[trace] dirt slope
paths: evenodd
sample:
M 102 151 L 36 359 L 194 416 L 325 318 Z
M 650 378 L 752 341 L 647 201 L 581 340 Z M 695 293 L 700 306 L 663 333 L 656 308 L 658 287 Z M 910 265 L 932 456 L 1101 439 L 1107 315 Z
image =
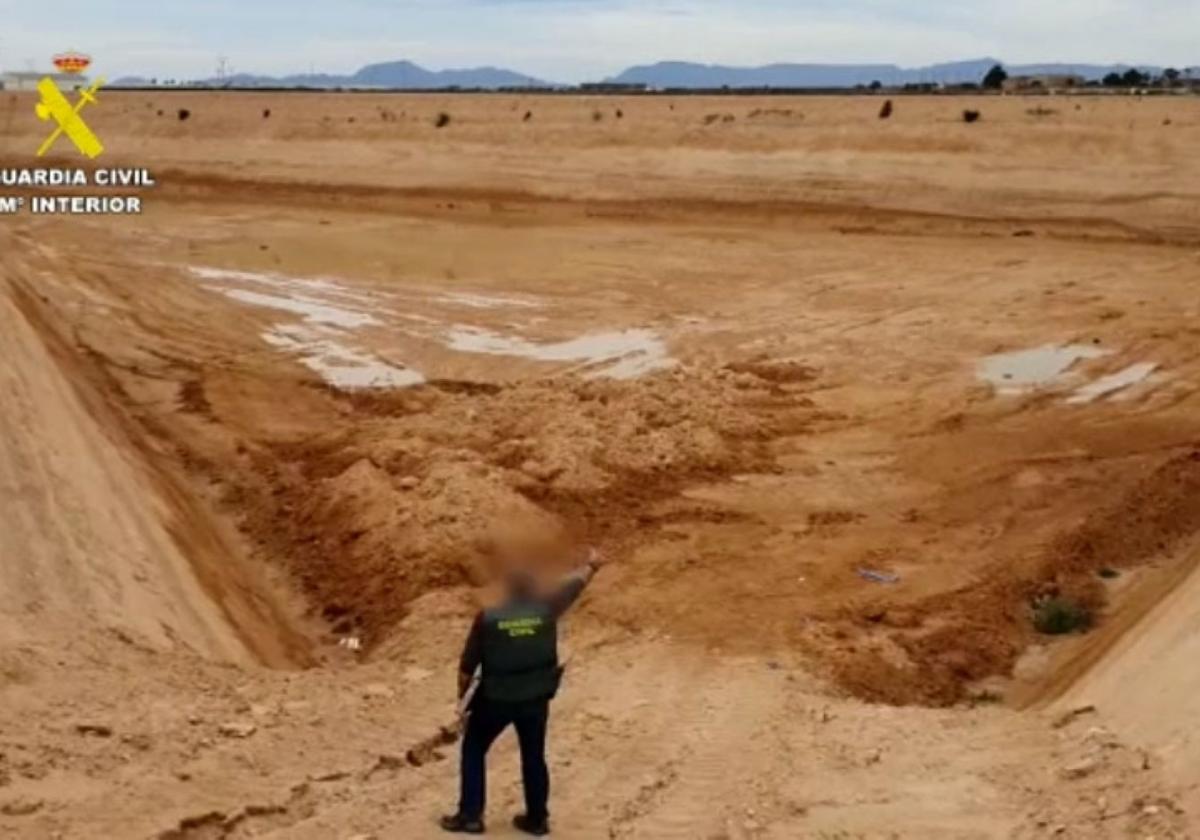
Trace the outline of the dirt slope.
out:
M 1170 773 L 1187 784 L 1184 805 L 1193 814 L 1200 806 L 1200 780 L 1195 773 L 1200 764 L 1200 706 L 1196 701 L 1200 687 L 1200 675 L 1195 663 L 1200 662 L 1200 573 L 1200 545 L 1192 544 L 1190 561 L 1180 570 L 1154 583 L 1145 597 L 1143 609 L 1134 611 L 1132 626 L 1120 621 L 1103 654 L 1089 658 L 1097 661 L 1048 707 L 1061 710 L 1094 703 L 1123 731 L 1136 732 L 1141 741 L 1158 752 Z
M 184 647 L 215 658 L 247 664 L 262 656 L 283 664 L 287 631 L 274 626 L 260 637 L 273 640 L 261 650 L 248 643 L 238 620 L 261 627 L 274 620 L 268 600 L 239 584 L 237 569 L 223 569 L 223 580 L 208 589 L 193 563 L 202 561 L 207 546 L 185 544 L 214 538 L 212 527 L 188 522 L 187 499 L 165 496 L 166 486 L 131 436 L 119 409 L 91 380 L 87 364 L 45 318 L 32 292 L 39 280 L 35 268 L 23 262 L 17 252 L 31 248 L 5 233 L 6 260 L 0 272 L 0 375 L 5 398 L 0 402 L 0 473 L 5 479 L 0 500 L 4 526 L 0 528 L 0 624 L 4 645 L 66 643 L 83 633 L 113 633 L 161 648 Z

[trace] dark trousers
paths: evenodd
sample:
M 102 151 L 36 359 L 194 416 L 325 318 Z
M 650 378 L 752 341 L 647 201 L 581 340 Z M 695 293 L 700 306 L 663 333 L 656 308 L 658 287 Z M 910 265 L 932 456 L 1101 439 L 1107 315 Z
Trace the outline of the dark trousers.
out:
M 469 819 L 482 819 L 486 803 L 486 755 L 493 742 L 510 724 L 515 727 L 520 749 L 522 775 L 527 815 L 534 820 L 546 819 L 550 783 L 545 751 L 549 704 L 548 700 L 516 704 L 492 702 L 478 696 L 469 715 L 462 743 L 461 762 L 461 793 L 459 813 Z

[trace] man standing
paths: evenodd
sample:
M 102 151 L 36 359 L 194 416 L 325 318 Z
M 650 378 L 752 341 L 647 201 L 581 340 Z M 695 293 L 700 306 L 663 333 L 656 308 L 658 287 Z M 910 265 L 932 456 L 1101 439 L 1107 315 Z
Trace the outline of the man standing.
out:
M 557 651 L 557 622 L 577 599 L 604 561 L 593 550 L 584 566 L 567 576 L 551 595 L 540 594 L 534 576 L 524 571 L 509 573 L 506 582 L 506 598 L 500 606 L 480 612 L 473 623 L 459 663 L 459 700 L 466 696 L 477 668 L 482 667 L 482 680 L 470 704 L 461 752 L 461 796 L 457 813 L 441 819 L 441 828 L 452 833 L 483 834 L 485 830 L 483 816 L 486 800 L 486 755 L 493 742 L 510 724 L 514 726 L 519 743 L 526 812 L 513 818 L 515 828 L 538 837 L 550 833 L 547 808 L 550 781 L 545 755 L 549 702 L 556 694 L 562 674 Z

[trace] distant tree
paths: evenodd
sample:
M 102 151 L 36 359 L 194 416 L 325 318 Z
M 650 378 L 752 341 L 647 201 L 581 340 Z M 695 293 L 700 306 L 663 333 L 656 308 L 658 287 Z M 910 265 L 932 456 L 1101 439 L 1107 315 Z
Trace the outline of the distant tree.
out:
M 998 90 L 1002 87 L 1004 82 L 1008 79 L 1009 75 L 1002 65 L 997 64 L 990 69 L 984 77 L 982 81 L 982 86 L 986 89 Z
M 1168 86 L 1173 87 L 1178 81 L 1183 74 L 1176 68 L 1167 68 L 1163 73 L 1163 77 L 1166 81 Z
M 1138 87 L 1143 86 L 1148 83 L 1149 79 L 1147 75 L 1134 68 L 1129 68 L 1121 77 L 1121 81 L 1124 86 L 1131 87 Z
M 883 86 L 880 80 L 874 80 L 870 83 L 869 87 L 871 90 L 876 91 L 880 90 Z
M 1111 72 L 1104 76 L 1102 82 L 1105 87 L 1119 87 L 1124 84 L 1122 76 L 1115 72 Z

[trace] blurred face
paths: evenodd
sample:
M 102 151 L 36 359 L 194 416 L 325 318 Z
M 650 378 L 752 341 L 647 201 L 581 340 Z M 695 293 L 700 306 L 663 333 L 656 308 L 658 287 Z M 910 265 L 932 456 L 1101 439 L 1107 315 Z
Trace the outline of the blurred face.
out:
M 487 551 L 489 577 L 501 586 L 507 595 L 531 596 L 541 591 L 562 571 L 563 561 L 567 554 L 567 544 L 561 529 L 551 524 L 514 518 L 508 521 L 494 523 L 489 536 Z

